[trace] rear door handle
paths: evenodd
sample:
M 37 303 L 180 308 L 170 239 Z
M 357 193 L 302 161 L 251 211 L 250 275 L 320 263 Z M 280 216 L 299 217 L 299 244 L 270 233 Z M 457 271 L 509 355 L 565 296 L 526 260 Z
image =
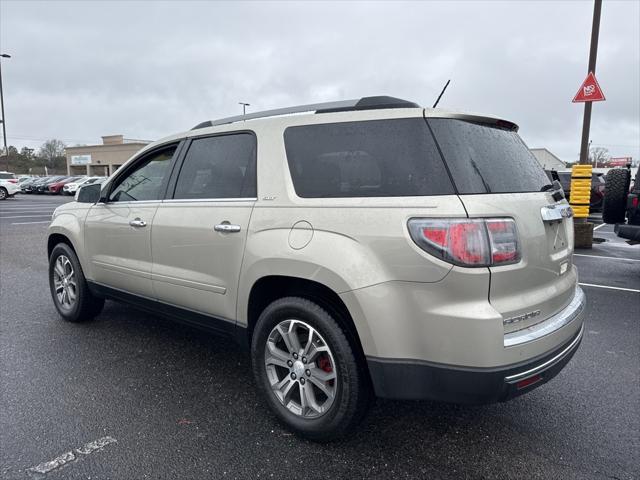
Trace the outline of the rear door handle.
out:
M 139 218 L 135 218 L 129 222 L 129 225 L 137 228 L 144 227 L 147 225 L 145 221 L 144 221 Z
M 231 233 L 236 233 L 241 231 L 241 229 L 240 225 L 237 225 L 231 224 L 227 221 L 220 223 L 214 226 L 214 230 L 218 232 Z

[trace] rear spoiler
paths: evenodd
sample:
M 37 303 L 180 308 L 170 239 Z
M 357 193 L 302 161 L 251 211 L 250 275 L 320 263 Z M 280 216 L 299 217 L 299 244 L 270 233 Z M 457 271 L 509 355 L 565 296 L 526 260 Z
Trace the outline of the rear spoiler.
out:
M 517 132 L 519 129 L 518 125 L 510 121 L 495 117 L 480 115 L 460 113 L 437 109 L 425 108 L 424 113 L 425 118 L 439 118 L 456 119 L 491 126 L 496 128 L 500 128 L 505 130 Z

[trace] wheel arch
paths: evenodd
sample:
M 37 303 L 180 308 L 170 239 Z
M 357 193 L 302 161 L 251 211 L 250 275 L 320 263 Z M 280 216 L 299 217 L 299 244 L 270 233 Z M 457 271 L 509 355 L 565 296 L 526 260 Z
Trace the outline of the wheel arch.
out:
M 354 348 L 355 352 L 363 367 L 368 368 L 359 331 L 349 310 L 344 302 L 334 290 L 319 282 L 299 277 L 283 275 L 267 275 L 256 280 L 252 286 L 248 296 L 248 300 L 246 312 L 246 326 L 247 344 L 250 345 L 254 329 L 261 312 L 271 303 L 280 298 L 293 296 L 307 299 L 317 304 L 324 309 L 341 325 L 347 338 Z

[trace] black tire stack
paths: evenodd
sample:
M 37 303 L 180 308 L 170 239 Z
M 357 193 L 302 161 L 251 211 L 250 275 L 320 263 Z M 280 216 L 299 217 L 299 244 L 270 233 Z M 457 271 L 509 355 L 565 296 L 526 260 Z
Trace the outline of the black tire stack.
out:
M 605 190 L 603 208 L 603 222 L 610 224 L 625 223 L 625 214 L 627 198 L 630 184 L 630 172 L 625 169 L 612 169 L 607 174 L 605 178 Z

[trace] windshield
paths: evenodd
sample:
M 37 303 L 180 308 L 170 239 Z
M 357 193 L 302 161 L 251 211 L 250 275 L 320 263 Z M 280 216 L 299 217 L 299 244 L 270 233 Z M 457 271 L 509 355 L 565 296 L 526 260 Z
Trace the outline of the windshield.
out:
M 549 181 L 543 169 L 516 132 L 496 127 L 454 119 L 431 118 L 427 120 L 433 132 L 460 194 L 539 192 Z

